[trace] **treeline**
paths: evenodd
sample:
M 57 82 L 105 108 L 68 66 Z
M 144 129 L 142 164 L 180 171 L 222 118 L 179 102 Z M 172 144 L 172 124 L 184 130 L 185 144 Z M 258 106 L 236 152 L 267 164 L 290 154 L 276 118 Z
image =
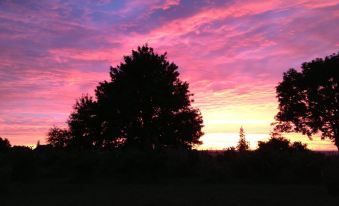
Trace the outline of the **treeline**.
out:
M 99 182 L 112 183 L 173 183 L 177 182 L 214 183 L 253 183 L 300 184 L 326 184 L 331 191 L 338 192 L 339 175 L 339 156 L 329 156 L 293 146 L 293 144 L 286 144 L 286 140 L 279 141 L 274 138 L 261 143 L 257 150 L 241 152 L 231 149 L 218 153 L 214 153 L 206 151 L 167 149 L 148 151 L 141 150 L 87 151 L 82 151 L 59 149 L 44 145 L 38 146 L 34 149 L 16 146 L 0 152 L 0 169 L 1 191 L 10 190 L 11 185 L 18 183 L 36 183 L 40 182 L 59 183 L 95 183 Z

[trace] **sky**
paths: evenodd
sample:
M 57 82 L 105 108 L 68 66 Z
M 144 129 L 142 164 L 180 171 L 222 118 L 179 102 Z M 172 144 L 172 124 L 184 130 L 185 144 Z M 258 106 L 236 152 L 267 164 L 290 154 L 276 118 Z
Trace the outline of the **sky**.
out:
M 237 1 L 213 0 L 198 1 L 174 0 L 136 0 L 132 1 L 114 0 L 76 0 L 72 1 L 58 0 L 43 1 L 27 0 L 0 0 L 0 136 L 8 138 L 13 145 L 35 145 L 38 140 L 44 143 L 48 131 L 53 125 L 63 127 L 77 98 L 84 94 L 92 94 L 98 82 L 109 79 L 109 67 L 118 65 L 132 50 L 146 43 L 159 53 L 167 52 L 168 60 L 178 65 L 181 79 L 187 81 L 194 96 L 194 107 L 200 108 L 204 121 L 203 145 L 199 149 L 221 149 L 235 145 L 239 137 L 239 129 L 242 125 L 252 148 L 255 148 L 258 140 L 264 140 L 268 138 L 278 105 L 275 95 L 275 88 L 282 79 L 283 72 L 292 67 L 298 69 L 303 62 L 319 57 L 323 57 L 339 51 L 339 0 L 277 0 L 265 1 L 259 0 Z M 296 134 L 286 135 L 293 141 L 302 141 L 308 144 L 310 149 L 331 150 L 335 148 L 330 141 L 321 141 L 317 138 L 310 142 L 307 137 Z

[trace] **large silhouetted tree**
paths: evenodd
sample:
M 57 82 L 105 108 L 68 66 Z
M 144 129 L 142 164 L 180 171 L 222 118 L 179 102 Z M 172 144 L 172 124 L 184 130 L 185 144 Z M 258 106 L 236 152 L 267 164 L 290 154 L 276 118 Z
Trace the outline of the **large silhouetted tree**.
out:
M 282 82 L 276 87 L 277 96 L 279 103 L 279 111 L 275 118 L 277 121 L 276 130 L 284 132 L 300 132 L 309 136 L 310 138 L 314 134 L 320 133 L 322 138 L 328 138 L 332 140 L 339 149 L 339 53 L 334 55 L 329 56 L 324 59 L 319 58 L 303 64 L 300 72 L 294 69 L 291 69 L 284 73 Z
M 178 66 L 167 61 L 166 53 L 161 55 L 155 53 L 152 48 L 146 46 L 140 47 L 129 56 L 124 56 L 124 62 L 116 67 L 111 67 L 110 72 L 111 81 L 100 82 L 95 91 L 96 97 L 96 101 L 86 95 L 78 100 L 68 121 L 69 129 L 71 137 L 70 145 L 83 148 L 103 148 L 132 147 L 148 149 L 152 149 L 170 147 L 180 147 L 189 148 L 202 143 L 198 140 L 203 134 L 201 130 L 203 121 L 199 110 L 192 107 L 192 103 L 191 94 L 188 89 L 188 83 L 180 80 L 179 77 Z
M 202 118 L 198 110 L 191 107 L 190 93 L 188 89 L 188 83 L 180 80 L 177 65 L 166 60 L 166 54 L 160 55 L 154 53 L 153 49 L 147 46 L 137 48 L 137 51 L 132 51 L 132 55 L 124 57 L 124 62 L 116 67 L 112 67 L 110 71 L 111 82 L 101 82 L 96 90 L 96 94 L 100 118 L 103 124 L 101 131 L 102 139 L 109 142 L 112 139 L 117 145 L 122 143 L 127 146 L 134 146 L 148 148 L 174 146 L 182 146 L 190 148 L 194 145 L 200 144 L 199 138 L 202 134 L 201 130 L 202 126 Z

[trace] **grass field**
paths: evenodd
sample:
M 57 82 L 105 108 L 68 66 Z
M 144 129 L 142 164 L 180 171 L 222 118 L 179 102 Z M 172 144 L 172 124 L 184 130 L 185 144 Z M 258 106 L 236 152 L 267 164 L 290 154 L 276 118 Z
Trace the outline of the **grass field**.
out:
M 2 194 L 0 205 L 3 206 L 17 205 L 24 206 L 59 206 L 70 205 L 75 206 L 100 205 L 104 206 L 109 205 L 174 205 L 231 205 L 238 206 L 247 205 L 274 206 L 285 205 L 330 206 L 339 206 L 339 197 L 329 196 L 325 188 L 319 185 L 264 185 L 252 184 L 248 185 L 242 184 L 185 184 L 181 183 L 179 184 L 75 184 L 55 184 L 51 185 L 45 184 L 29 184 L 13 185 L 10 191 L 6 194 Z

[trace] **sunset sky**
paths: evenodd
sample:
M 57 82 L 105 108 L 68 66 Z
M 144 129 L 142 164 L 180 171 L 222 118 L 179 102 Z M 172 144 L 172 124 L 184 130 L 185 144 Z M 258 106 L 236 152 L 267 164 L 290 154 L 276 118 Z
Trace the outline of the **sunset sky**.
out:
M 282 73 L 292 67 L 299 68 L 301 63 L 339 51 L 339 0 L 309 0 L 236 1 L 214 0 L 199 1 L 173 0 L 136 0 L 132 1 L 114 0 L 91 1 L 87 0 L 69 1 L 60 0 L 50 1 L 24 0 L 26 1 L 0 0 L 0 136 L 7 138 L 15 145 L 34 145 L 39 140 L 44 143 L 48 129 L 54 125 L 64 127 L 75 100 L 83 94 L 92 94 L 99 81 L 108 80 L 109 67 L 121 63 L 123 55 L 129 55 L 132 49 L 147 43 L 159 53 L 168 52 L 168 60 L 178 65 L 182 80 L 188 81 L 195 100 L 194 106 L 199 108 L 204 118 L 204 132 L 202 149 L 220 149 L 236 145 L 239 129 L 242 125 L 253 149 L 257 141 L 267 138 L 278 106 L 275 96 L 275 87 L 282 78 Z M 308 143 L 310 148 L 321 150 L 331 150 L 336 148 L 328 141 L 321 141 L 317 138 L 311 142 L 305 137 L 298 135 L 288 135 L 294 140 L 302 140 Z

